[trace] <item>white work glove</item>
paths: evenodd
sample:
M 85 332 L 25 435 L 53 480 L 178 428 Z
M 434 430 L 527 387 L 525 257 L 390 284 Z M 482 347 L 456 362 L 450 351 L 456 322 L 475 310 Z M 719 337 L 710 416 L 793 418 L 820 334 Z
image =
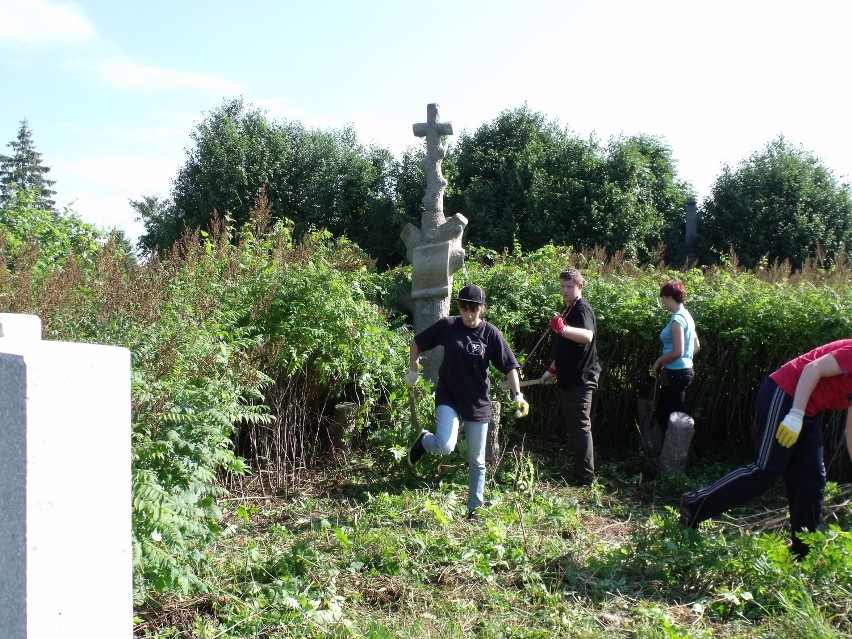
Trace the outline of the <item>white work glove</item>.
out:
M 413 388 L 417 383 L 420 377 L 419 371 L 415 370 L 409 370 L 404 377 L 404 381 L 405 385 L 409 388 Z
M 797 440 L 801 431 L 804 413 L 801 409 L 791 409 L 787 416 L 783 419 L 778 428 L 776 434 L 776 438 L 783 447 L 788 448 L 792 446 Z
M 529 405 L 524 398 L 523 394 L 519 391 L 517 394 L 513 394 L 512 399 L 515 409 L 515 414 L 516 418 L 521 418 L 527 416 L 529 411 Z
M 556 380 L 556 369 L 551 367 L 550 367 L 544 371 L 540 378 L 541 384 L 545 385 L 554 383 Z

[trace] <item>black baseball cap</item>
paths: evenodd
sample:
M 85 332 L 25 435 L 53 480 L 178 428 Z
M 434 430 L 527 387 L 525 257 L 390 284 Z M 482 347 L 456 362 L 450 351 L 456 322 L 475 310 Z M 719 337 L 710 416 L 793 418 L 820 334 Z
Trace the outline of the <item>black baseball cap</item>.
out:
M 483 305 L 485 304 L 485 296 L 481 288 L 475 285 L 467 285 L 462 288 L 457 297 L 457 301 L 463 301 Z

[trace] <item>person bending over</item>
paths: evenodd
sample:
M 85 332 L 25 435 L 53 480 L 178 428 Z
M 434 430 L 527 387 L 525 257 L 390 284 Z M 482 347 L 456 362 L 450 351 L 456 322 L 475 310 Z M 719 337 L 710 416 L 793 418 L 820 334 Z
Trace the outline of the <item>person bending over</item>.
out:
M 796 533 L 806 531 L 814 532 L 820 523 L 826 478 L 823 454 L 822 413 L 827 410 L 846 410 L 852 405 L 852 339 L 844 339 L 820 346 L 784 364 L 764 381 L 757 394 L 757 417 L 760 427 L 756 457 L 752 462 L 729 473 L 710 485 L 682 495 L 680 503 L 680 521 L 685 527 L 695 528 L 700 522 L 714 517 L 763 493 L 777 480 L 783 476 L 788 500 L 792 540 L 790 549 L 800 558 L 806 555 L 809 549 Z M 852 410 L 846 417 L 845 438 L 852 458 Z

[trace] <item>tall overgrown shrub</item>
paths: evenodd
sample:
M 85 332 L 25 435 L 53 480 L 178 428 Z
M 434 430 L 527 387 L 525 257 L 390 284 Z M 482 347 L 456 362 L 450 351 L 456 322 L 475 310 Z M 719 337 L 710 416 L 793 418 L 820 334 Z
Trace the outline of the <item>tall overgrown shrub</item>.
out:
M 267 472 L 261 477 L 261 489 L 276 491 L 286 488 L 295 471 L 312 462 L 328 440 L 327 436 L 337 402 L 353 402 L 359 407 L 357 430 L 377 422 L 379 413 L 391 414 L 401 406 L 399 371 L 403 369 L 407 348 L 407 328 L 389 328 L 384 310 L 368 300 L 364 290 L 372 264 L 357 247 L 345 240 L 336 240 L 328 233 L 318 232 L 293 245 L 289 240 L 290 228 L 279 222 L 268 236 L 260 239 L 244 233 L 240 245 L 245 252 L 250 246 L 262 257 L 262 297 L 254 290 L 247 299 L 255 304 L 243 316 L 248 330 L 263 342 L 255 354 L 257 365 L 274 380 L 266 392 L 266 402 L 272 407 L 272 422 L 249 424 L 240 432 L 239 449 Z
M 525 254 L 470 251 L 462 279 L 483 286 L 489 299 L 488 319 L 500 327 L 522 359 L 525 379 L 540 376 L 551 356 L 553 335 L 545 330 L 550 316 L 562 307 L 557 274 L 568 265 L 580 268 L 586 277 L 584 295 L 595 309 L 598 327 L 598 350 L 603 370 L 593 409 L 597 441 L 622 445 L 636 434 L 637 398 L 650 398 L 654 383 L 649 371 L 661 348 L 659 333 L 669 317 L 659 300 L 660 285 L 671 279 L 681 279 L 687 290 L 686 305 L 695 318 L 703 349 L 695 358 L 696 378 L 688 393 L 688 411 L 696 418 L 696 451 L 709 453 L 723 443 L 726 450 L 738 449 L 747 455 L 751 443 L 755 392 L 767 374 L 787 360 L 820 344 L 852 336 L 852 295 L 848 266 L 842 261 L 827 271 L 810 265 L 793 273 L 786 264 L 744 271 L 733 260 L 725 266 L 681 272 L 661 265 L 641 267 L 616 255 L 611 258 L 596 252 L 585 254 L 550 246 Z M 556 428 L 556 389 L 533 387 L 528 390 L 534 414 L 518 426 Z M 827 463 L 834 476 L 849 473 L 849 461 L 843 449 L 841 415 L 828 415 L 826 431 Z
M 269 229 L 261 212 L 257 221 L 235 232 L 220 221 L 209 233 L 188 236 L 166 257 L 135 265 L 115 242 L 53 262 L 47 271 L 37 259 L 18 260 L 16 271 L 4 270 L 0 279 L 1 310 L 38 314 L 42 318 L 45 338 L 126 346 L 132 354 L 133 526 L 136 595 L 176 589 L 186 592 L 205 587 L 196 573 L 209 543 L 219 532 L 217 499 L 227 492 L 223 477 L 237 478 L 250 469 L 256 477 L 276 477 L 267 487 L 277 491 L 283 477 L 290 476 L 317 457 L 335 400 L 355 400 L 361 405 L 360 424 L 369 423 L 374 406 L 392 403 L 402 355 L 400 331 L 389 331 L 378 308 L 366 301 L 359 283 L 369 265 L 355 246 L 320 232 L 294 242 L 291 226 L 282 222 Z M 234 442 L 252 441 L 256 448 L 235 449 Z M 252 452 L 249 466 L 238 452 Z
M 410 272 L 405 267 L 378 274 L 355 245 L 318 231 L 294 242 L 291 224 L 281 222 L 270 228 L 268 211 L 261 202 L 254 221 L 238 230 L 217 223 L 209 233 L 185 237 L 169 256 L 136 265 L 116 242 L 76 245 L 46 261 L 34 242 L 20 244 L 17 260 L 0 262 L 0 311 L 34 313 L 42 318 L 45 338 L 126 346 L 132 352 L 133 522 L 136 595 L 176 588 L 185 591 L 204 587 L 196 572 L 219 529 L 217 500 L 248 470 L 258 482 L 246 488 L 281 492 L 290 477 L 316 460 L 324 449 L 325 431 L 338 401 L 353 401 L 359 405 L 356 441 L 400 449 L 408 444 L 407 417 L 400 375 L 406 368 L 410 331 L 402 315 L 388 309 L 395 294 L 406 288 Z M 549 356 L 548 317 L 561 306 L 557 274 L 567 265 L 579 266 L 588 277 L 585 293 L 597 311 L 603 373 L 595 407 L 595 426 L 600 441 L 624 443 L 635 430 L 635 398 L 648 391 L 648 370 L 659 349 L 658 334 L 667 317 L 658 300 L 659 285 L 668 278 L 684 278 L 704 348 L 697 358 L 697 379 L 690 391 L 690 409 L 698 421 L 697 449 L 719 440 L 729 445 L 747 437 L 756 386 L 766 373 L 787 358 L 819 343 L 852 335 L 848 310 L 852 305 L 848 268 L 843 262 L 826 271 L 811 268 L 795 273 L 780 267 L 745 272 L 732 263 L 722 268 L 682 273 L 661 266 L 641 268 L 625 260 L 549 246 L 528 254 L 472 250 L 454 284 L 479 283 L 489 295 L 488 319 L 501 328 L 521 358 L 527 379 L 539 375 Z M 547 425 L 555 404 L 552 389 L 529 390 L 534 412 L 524 428 Z M 837 457 L 840 437 L 829 453 Z

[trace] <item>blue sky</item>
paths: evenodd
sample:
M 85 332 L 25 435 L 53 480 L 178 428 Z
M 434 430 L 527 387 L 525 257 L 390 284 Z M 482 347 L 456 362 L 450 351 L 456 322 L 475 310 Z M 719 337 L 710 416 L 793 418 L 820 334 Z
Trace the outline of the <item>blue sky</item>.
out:
M 425 120 L 427 102 L 440 103 L 442 119 L 453 123 L 455 133 L 467 132 L 524 103 L 584 137 L 642 134 L 657 135 L 672 148 L 681 179 L 691 182 L 703 199 L 725 163 L 735 166 L 780 134 L 818 156 L 844 182 L 852 177 L 852 138 L 848 97 L 852 59 L 852 4 L 843 0 L 712 0 L 489 0 L 319 0 L 307 1 L 127 0 L 0 0 L 0 153 L 8 154 L 22 119 L 27 119 L 57 192 L 58 205 L 70 204 L 82 218 L 104 227 L 119 226 L 135 239 L 142 231 L 127 201 L 145 195 L 168 196 L 196 124 L 225 101 L 241 97 L 276 121 L 295 120 L 323 129 L 353 125 L 365 143 L 375 143 L 398 153 L 417 142 L 410 125 Z

